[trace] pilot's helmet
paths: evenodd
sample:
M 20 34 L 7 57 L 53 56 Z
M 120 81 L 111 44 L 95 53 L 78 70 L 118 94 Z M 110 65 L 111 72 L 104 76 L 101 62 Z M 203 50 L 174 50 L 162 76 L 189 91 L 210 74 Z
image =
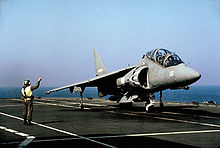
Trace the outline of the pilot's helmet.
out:
M 23 84 L 27 86 L 30 86 L 31 84 L 30 80 L 25 80 Z

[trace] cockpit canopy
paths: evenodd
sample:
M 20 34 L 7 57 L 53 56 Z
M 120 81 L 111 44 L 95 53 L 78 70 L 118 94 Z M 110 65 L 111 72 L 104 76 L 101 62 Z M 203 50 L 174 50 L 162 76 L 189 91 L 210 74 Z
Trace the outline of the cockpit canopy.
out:
M 183 63 L 183 62 L 180 58 L 179 56 L 174 53 L 169 51 L 166 49 L 158 49 L 160 48 L 153 50 L 147 53 L 146 56 L 150 59 L 156 63 L 157 63 L 164 67 L 175 66 L 181 63 Z

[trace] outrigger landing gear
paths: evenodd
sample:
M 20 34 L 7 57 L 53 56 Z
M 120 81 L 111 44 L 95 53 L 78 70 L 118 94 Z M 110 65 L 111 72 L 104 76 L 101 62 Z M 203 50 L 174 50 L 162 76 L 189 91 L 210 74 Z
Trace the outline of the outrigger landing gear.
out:
M 82 111 L 84 109 L 83 100 L 83 94 L 82 96 L 83 92 L 80 92 L 80 97 L 81 101 L 80 99 L 80 105 L 79 106 Z

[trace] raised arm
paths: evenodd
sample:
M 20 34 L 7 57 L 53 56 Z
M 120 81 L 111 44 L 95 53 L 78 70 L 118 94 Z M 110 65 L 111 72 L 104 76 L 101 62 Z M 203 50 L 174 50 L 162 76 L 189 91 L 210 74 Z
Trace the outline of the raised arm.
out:
M 31 86 L 31 89 L 32 91 L 38 88 L 40 84 L 40 82 L 42 79 L 42 77 L 40 77 L 35 85 L 36 86 Z

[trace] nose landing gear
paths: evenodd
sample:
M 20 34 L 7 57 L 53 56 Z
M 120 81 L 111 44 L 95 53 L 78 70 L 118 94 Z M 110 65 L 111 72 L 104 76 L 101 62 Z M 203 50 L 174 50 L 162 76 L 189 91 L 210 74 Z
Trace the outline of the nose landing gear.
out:
M 160 103 L 159 101 L 160 105 L 160 111 L 162 112 L 164 108 L 164 103 L 162 101 L 162 91 L 160 91 Z

